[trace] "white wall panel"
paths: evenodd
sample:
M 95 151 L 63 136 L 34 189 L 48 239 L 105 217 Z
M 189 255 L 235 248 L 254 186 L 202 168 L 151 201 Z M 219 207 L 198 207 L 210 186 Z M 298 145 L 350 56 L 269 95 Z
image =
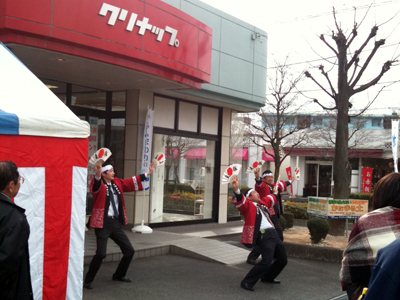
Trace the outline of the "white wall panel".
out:
M 204 106 L 202 107 L 201 122 L 201 133 L 217 135 L 218 133 L 218 109 Z
M 179 105 L 179 124 L 178 126 L 179 130 L 189 131 L 193 132 L 197 132 L 198 128 L 198 105 L 184 102 L 180 102 Z
M 161 127 L 170 129 L 174 129 L 175 113 L 175 100 L 155 96 L 154 101 L 154 121 L 153 125 L 157 127 Z

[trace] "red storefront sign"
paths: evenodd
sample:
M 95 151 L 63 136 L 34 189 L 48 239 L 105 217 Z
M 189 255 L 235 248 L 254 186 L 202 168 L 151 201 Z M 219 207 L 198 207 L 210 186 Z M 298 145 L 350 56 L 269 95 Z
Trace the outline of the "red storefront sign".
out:
M 362 193 L 371 193 L 372 176 L 373 170 L 372 168 L 363 168 L 362 171 Z
M 0 5 L 0 40 L 4 43 L 15 43 L 69 54 L 105 62 L 148 73 L 186 84 L 200 89 L 201 83 L 210 82 L 212 41 L 212 29 L 199 21 L 176 8 L 158 0 L 110 0 L 106 2 L 97 0 L 35 0 L 1 0 Z

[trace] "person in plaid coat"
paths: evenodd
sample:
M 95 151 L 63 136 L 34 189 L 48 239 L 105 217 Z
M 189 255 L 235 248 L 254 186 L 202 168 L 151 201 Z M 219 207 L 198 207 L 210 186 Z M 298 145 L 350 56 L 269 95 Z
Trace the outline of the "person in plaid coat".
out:
M 350 235 L 348 245 L 344 251 L 340 276 L 340 281 L 343 291 L 346 291 L 349 299 L 358 299 L 364 287 L 367 287 L 371 276 L 378 250 L 388 245 L 400 236 L 400 174 L 396 173 L 391 173 L 379 180 L 375 187 L 372 203 L 373 210 L 359 218 L 353 227 Z

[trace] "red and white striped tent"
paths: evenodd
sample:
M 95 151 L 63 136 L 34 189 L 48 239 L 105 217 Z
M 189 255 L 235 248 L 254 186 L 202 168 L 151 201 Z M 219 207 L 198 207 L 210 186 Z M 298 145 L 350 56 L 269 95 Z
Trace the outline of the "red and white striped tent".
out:
M 35 300 L 46 299 L 82 299 L 82 290 L 84 247 L 86 203 L 86 190 L 89 124 L 81 120 L 75 115 L 28 69 L 0 42 L 0 161 L 13 160 L 19 168 L 20 174 L 26 179 L 14 201 L 25 209 L 30 228 L 29 245 L 32 283 Z

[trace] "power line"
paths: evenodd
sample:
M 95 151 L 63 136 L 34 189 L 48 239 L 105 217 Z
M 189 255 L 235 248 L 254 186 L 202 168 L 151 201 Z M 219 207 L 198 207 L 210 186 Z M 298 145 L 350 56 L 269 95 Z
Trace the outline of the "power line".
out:
M 374 4 L 370 5 L 363 5 L 355 7 L 351 7 L 337 10 L 335 8 L 335 14 L 340 14 L 345 13 L 350 11 L 354 11 L 354 9 L 359 10 L 367 9 L 370 8 L 374 8 L 398 2 L 400 2 L 400 0 L 390 0 L 388 1 L 378 2 L 374 2 Z M 328 12 L 324 12 L 319 14 L 304 16 L 306 17 L 298 17 L 291 20 L 287 21 L 278 22 L 278 24 L 283 24 L 287 23 L 296 22 L 312 19 L 326 16 L 332 14 L 332 10 Z
M 298 62 L 286 64 L 286 66 L 300 65 L 303 64 L 309 64 L 313 62 L 323 61 L 337 58 L 336 56 L 331 56 L 329 57 L 316 59 L 302 62 Z M 381 46 L 380 49 L 385 48 L 397 46 L 400 44 L 400 42 L 398 43 Z M 272 67 L 267 67 L 267 69 L 275 69 L 280 67 L 282 66 L 276 66 Z M 371 51 L 371 50 L 366 49 L 361 52 L 366 52 Z M 348 56 L 351 56 L 351 54 L 348 54 Z
M 320 89 L 310 89 L 308 90 L 301 90 L 301 93 L 318 92 L 322 92 L 322 90 Z M 383 82 L 379 82 L 374 85 L 378 85 L 391 84 L 397 83 L 400 81 L 387 81 Z M 292 92 L 288 92 L 288 94 L 299 93 L 299 91 L 290 91 Z M 267 93 L 266 96 L 272 96 L 272 94 L 271 93 Z M 385 90 L 381 91 L 384 92 L 385 92 Z M 360 86 L 359 84 L 358 86 Z

